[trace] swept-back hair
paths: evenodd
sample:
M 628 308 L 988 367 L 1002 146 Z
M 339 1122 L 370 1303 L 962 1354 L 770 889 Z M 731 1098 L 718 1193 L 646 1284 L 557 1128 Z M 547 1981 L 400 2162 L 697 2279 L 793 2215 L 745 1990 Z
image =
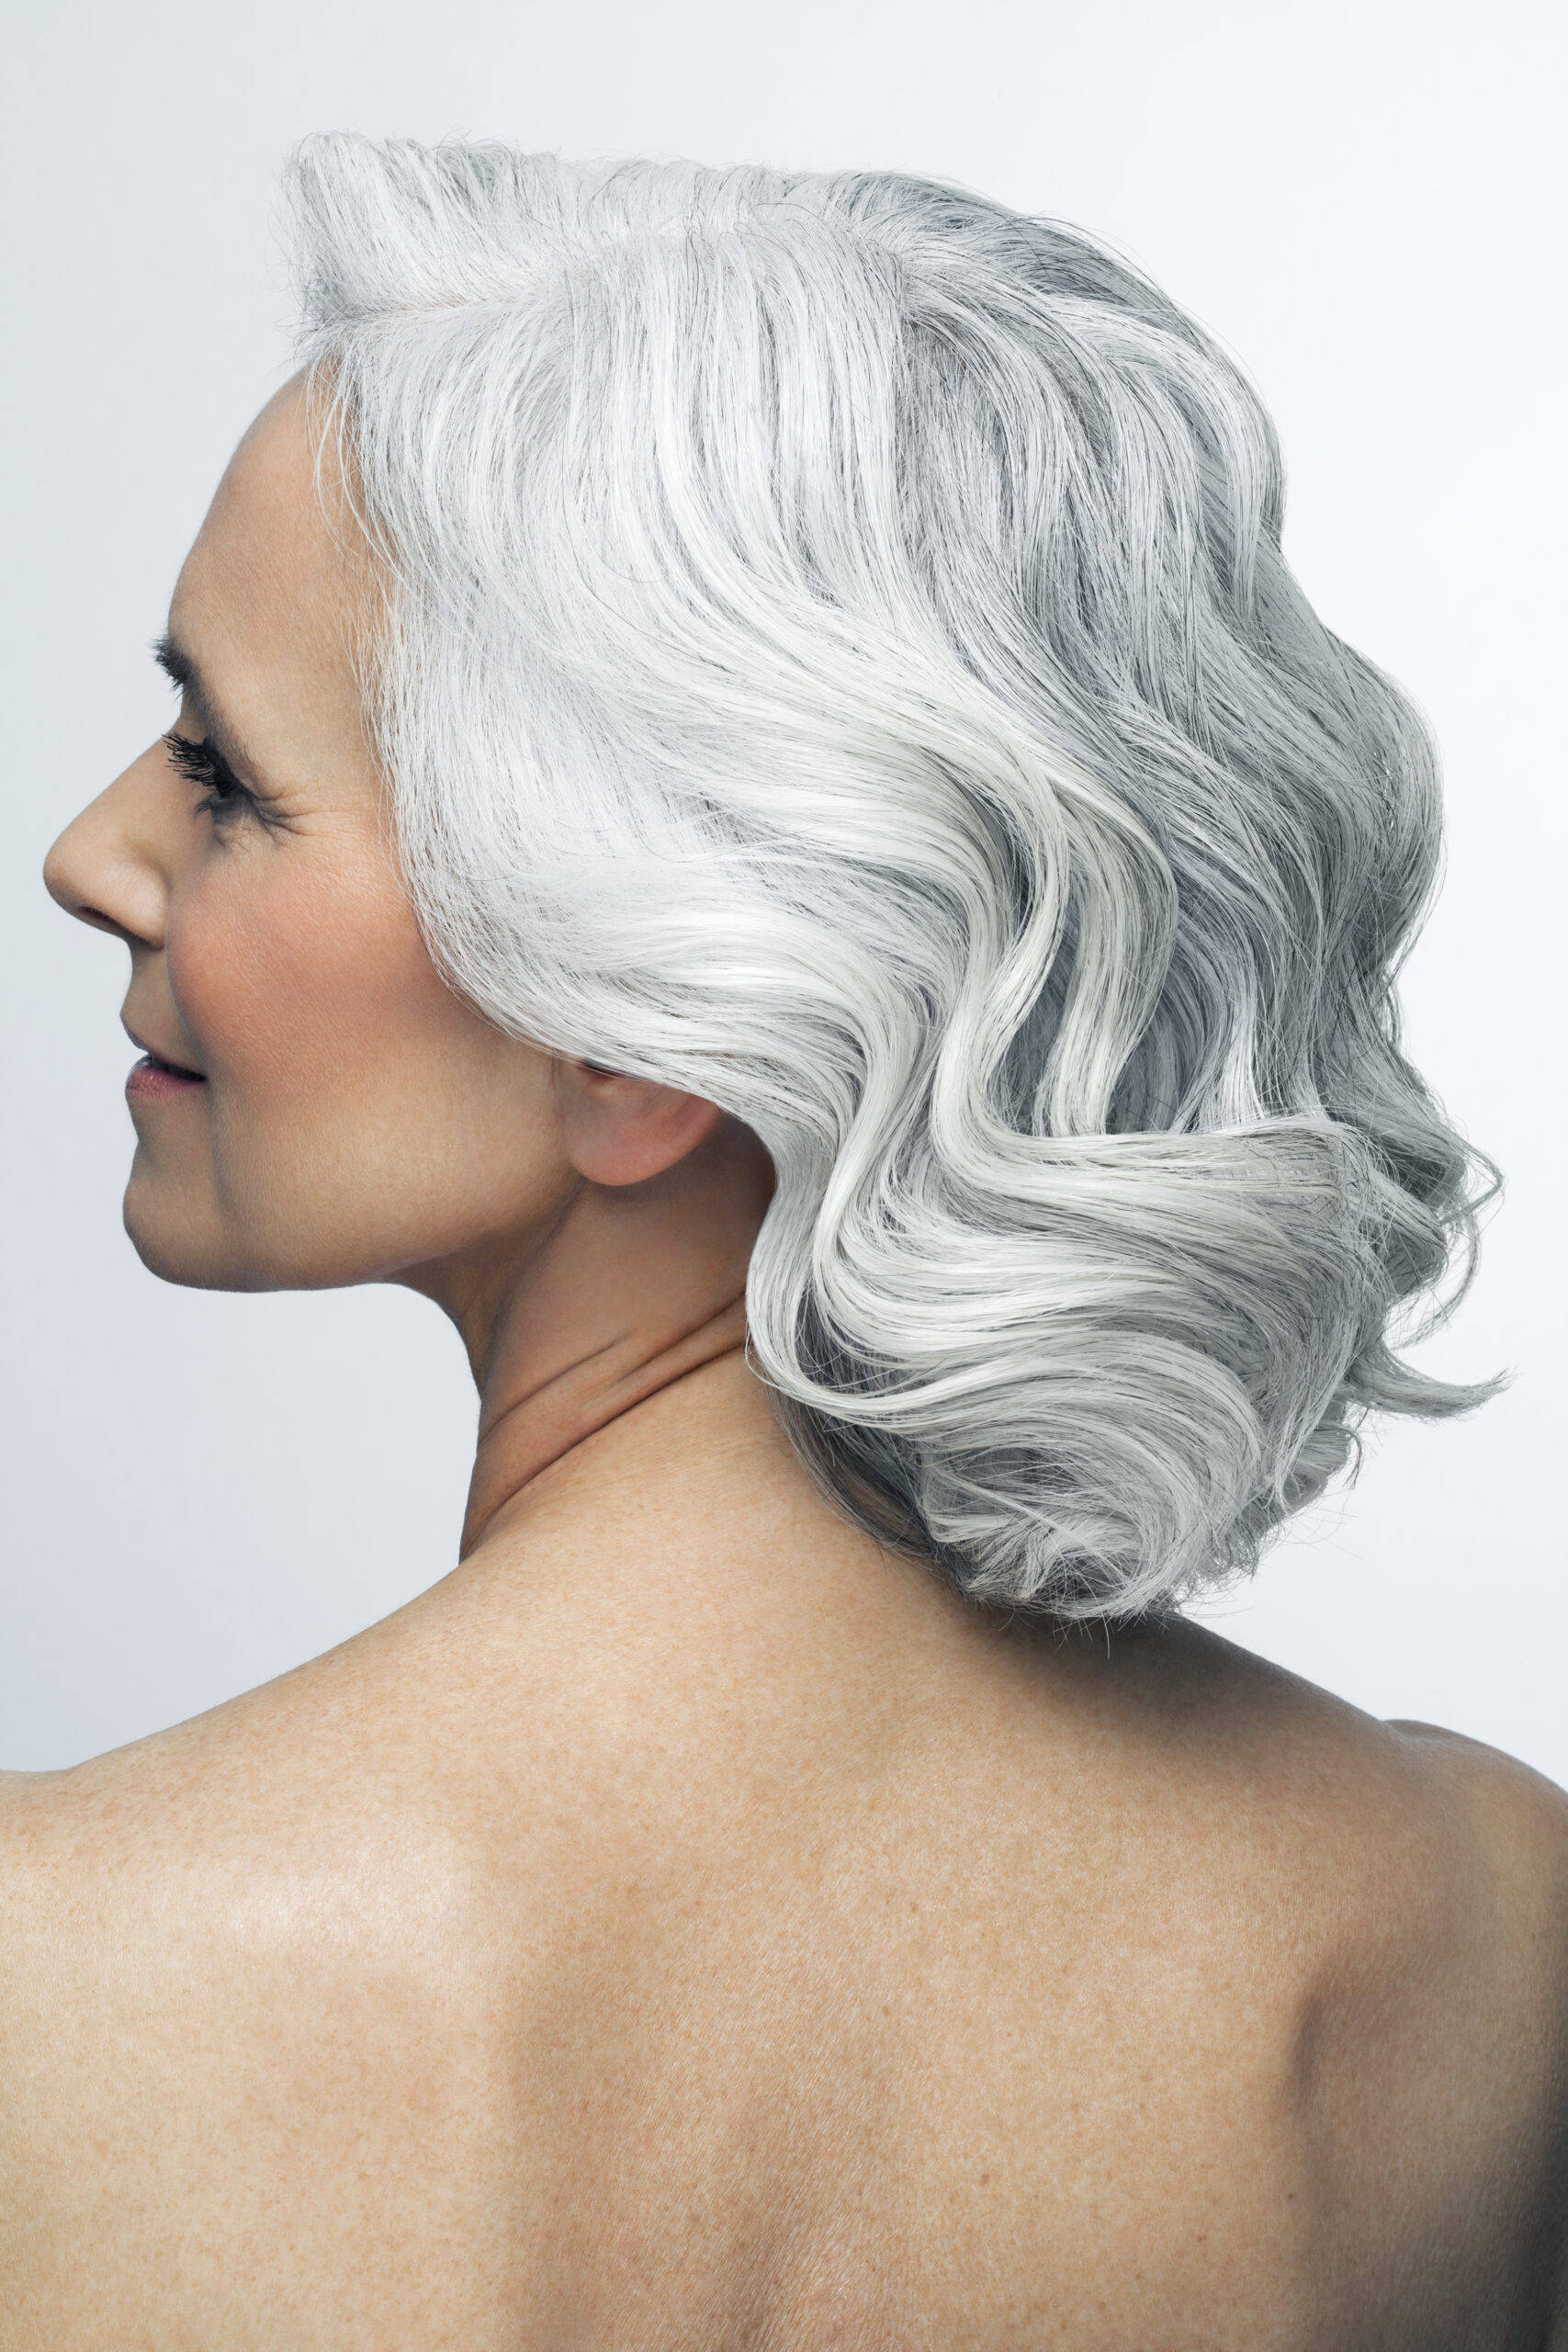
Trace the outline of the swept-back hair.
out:
M 1487 1165 L 1467 1150 L 1401 1052 L 1392 975 L 1433 885 L 1439 837 L 1435 758 L 1423 723 L 1394 685 L 1318 622 L 1280 558 L 1282 473 L 1269 421 L 1235 366 L 1153 285 L 1084 232 L 910 176 L 633 163 L 587 168 L 494 145 L 332 137 L 308 140 L 291 167 L 304 340 L 321 429 L 336 432 L 390 586 L 367 695 L 412 903 L 449 982 L 507 1032 L 711 1098 L 761 1136 L 778 1176 L 748 1282 L 750 1347 L 804 1460 L 843 1509 L 886 1541 L 931 1555 L 973 1596 L 1080 1619 L 1157 1609 L 1252 1565 L 1264 1536 L 1344 1464 L 1367 1409 L 1442 1415 L 1488 1392 L 1438 1384 L 1393 1353 L 1463 1288 Z

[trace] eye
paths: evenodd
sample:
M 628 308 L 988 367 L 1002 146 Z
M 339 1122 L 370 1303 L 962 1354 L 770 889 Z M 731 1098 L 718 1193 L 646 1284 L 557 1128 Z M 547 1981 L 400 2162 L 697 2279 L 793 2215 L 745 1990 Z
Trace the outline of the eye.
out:
M 234 810 L 257 808 L 254 797 L 236 776 L 220 752 L 209 741 L 194 740 L 171 731 L 163 738 L 174 767 L 203 789 L 205 797 L 197 804 L 197 813 L 211 813 L 216 819 Z

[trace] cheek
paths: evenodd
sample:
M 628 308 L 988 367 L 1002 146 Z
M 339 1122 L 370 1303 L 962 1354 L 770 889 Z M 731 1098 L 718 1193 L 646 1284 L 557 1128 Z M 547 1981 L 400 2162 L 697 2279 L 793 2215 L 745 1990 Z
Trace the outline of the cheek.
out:
M 255 1238 L 286 1253 L 310 1232 L 321 1247 L 373 1263 L 450 1252 L 483 1232 L 532 1215 L 570 1172 L 556 1141 L 547 1057 L 502 1037 L 439 980 L 398 881 L 377 854 L 296 838 L 239 845 L 214 861 L 171 914 L 167 940 L 169 980 L 182 1018 L 208 1071 L 215 1182 L 221 1200 Z
M 434 978 L 401 896 L 360 858 L 291 840 L 277 847 L 258 841 L 219 853 L 171 907 L 167 947 L 169 979 L 181 1014 L 219 1091 L 257 1101 L 280 1093 L 301 1094 L 383 1057 L 401 1039 L 416 1052 L 419 1032 L 435 1014 L 424 999 Z

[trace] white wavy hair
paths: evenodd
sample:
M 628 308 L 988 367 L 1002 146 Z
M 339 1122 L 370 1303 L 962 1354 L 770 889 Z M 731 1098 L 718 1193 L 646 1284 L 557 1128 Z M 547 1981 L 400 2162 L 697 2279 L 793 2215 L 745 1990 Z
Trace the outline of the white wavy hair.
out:
M 1433 885 L 1439 840 L 1435 757 L 1421 720 L 1391 683 L 1321 626 L 1280 559 L 1281 469 L 1269 421 L 1235 365 L 1154 286 L 1083 232 L 910 176 L 629 163 L 588 168 L 491 145 L 309 140 L 290 168 L 305 343 L 321 431 L 337 433 L 392 587 L 367 693 L 412 899 L 450 983 L 508 1033 L 711 1098 L 761 1137 L 778 1175 L 747 1283 L 751 1351 L 805 1462 L 843 1509 L 884 1540 L 934 1556 L 976 1598 L 1075 1619 L 1164 1608 L 1253 1564 L 1265 1535 L 1344 1465 L 1367 1409 L 1436 1415 L 1479 1401 L 1399 1362 L 1388 1336 L 1430 1327 L 1468 1278 L 1487 1165 L 1465 1148 L 1400 1051 L 1392 974 Z

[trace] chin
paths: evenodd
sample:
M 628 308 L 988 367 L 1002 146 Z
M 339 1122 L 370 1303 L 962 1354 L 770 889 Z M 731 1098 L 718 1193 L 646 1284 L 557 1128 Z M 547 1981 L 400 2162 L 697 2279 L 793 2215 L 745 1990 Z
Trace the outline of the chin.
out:
M 134 1170 L 122 1205 L 124 1228 L 141 1263 L 161 1280 L 178 1286 L 226 1291 L 254 1291 L 286 1286 L 254 1268 L 214 1227 L 214 1218 L 187 1211 L 179 1203 L 156 1197 L 157 1189 L 138 1182 Z
M 238 1231 L 210 1198 L 190 1201 L 175 1185 L 152 1180 L 134 1165 L 122 1205 L 124 1228 L 143 1265 L 159 1279 L 178 1286 L 240 1293 L 340 1288 L 390 1279 L 401 1260 L 393 1252 L 384 1259 L 367 1251 L 364 1227 L 337 1231 L 319 1220 L 278 1211 L 257 1218 L 263 1231 Z

